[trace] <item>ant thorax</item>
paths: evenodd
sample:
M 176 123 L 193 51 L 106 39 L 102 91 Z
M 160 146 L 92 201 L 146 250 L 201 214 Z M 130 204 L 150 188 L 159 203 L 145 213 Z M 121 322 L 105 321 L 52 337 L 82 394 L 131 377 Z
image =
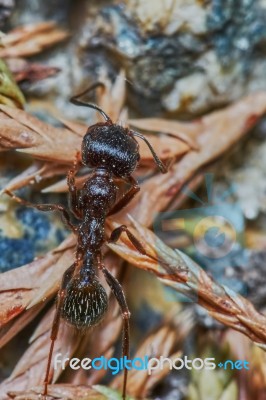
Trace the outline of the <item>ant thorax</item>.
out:
M 96 170 L 92 177 L 87 180 L 84 184 L 80 194 L 80 203 L 82 204 L 84 216 L 87 215 L 94 216 L 98 216 L 100 215 L 104 217 L 110 210 L 116 202 L 117 198 L 118 187 L 115 184 L 110 173 L 105 169 L 101 168 Z

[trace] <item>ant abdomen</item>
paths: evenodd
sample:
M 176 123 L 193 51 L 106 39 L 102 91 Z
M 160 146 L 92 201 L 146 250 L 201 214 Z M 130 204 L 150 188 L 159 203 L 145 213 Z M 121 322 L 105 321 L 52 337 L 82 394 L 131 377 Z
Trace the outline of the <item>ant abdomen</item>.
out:
M 128 129 L 122 127 L 122 126 L 114 124 L 111 125 L 106 123 L 107 124 L 97 124 L 90 127 L 83 139 L 82 146 L 82 159 L 84 164 L 92 168 L 105 168 L 117 177 L 129 177 L 135 169 L 140 158 L 139 151 L 139 146 L 135 139 L 130 135 Z
M 76 275 L 68 285 L 66 289 L 66 294 L 62 310 L 62 318 L 72 325 L 79 329 L 83 329 L 95 325 L 101 321 L 107 311 L 108 305 L 108 298 L 104 288 L 95 276 L 88 280 L 83 278 L 79 275 Z

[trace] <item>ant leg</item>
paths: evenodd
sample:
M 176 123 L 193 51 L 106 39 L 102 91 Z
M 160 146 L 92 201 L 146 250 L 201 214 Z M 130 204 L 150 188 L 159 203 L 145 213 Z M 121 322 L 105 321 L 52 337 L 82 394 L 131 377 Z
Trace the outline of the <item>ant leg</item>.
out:
M 62 215 L 63 220 L 70 229 L 75 233 L 77 232 L 77 231 L 76 227 L 72 224 L 70 220 L 70 216 L 68 212 L 65 208 L 65 207 L 61 205 L 51 204 L 36 204 L 32 203 L 20 198 L 10 191 L 5 189 L 4 193 L 11 197 L 13 199 L 20 204 L 25 205 L 25 206 L 35 208 L 42 211 L 59 211 Z
M 127 227 L 126 225 L 122 225 L 115 229 L 114 229 L 108 241 L 108 243 L 116 243 L 119 239 L 122 233 L 124 232 L 126 233 L 128 238 L 133 245 L 139 252 L 139 253 L 148 257 L 162 265 L 169 274 L 169 277 L 174 276 L 176 276 L 176 269 L 164 261 L 159 258 L 155 257 L 147 252 L 141 243 L 130 231 Z M 183 271 L 188 272 L 188 271 L 187 267 L 183 269 L 179 269 L 179 272 Z
M 132 135 L 138 137 L 144 141 L 147 145 L 148 146 L 155 161 L 161 172 L 162 173 L 164 174 L 168 172 L 169 166 L 165 166 L 163 162 L 160 160 L 152 146 L 149 142 L 145 137 L 145 136 L 139 133 L 140 132 L 130 131 Z
M 153 258 L 155 257 L 149 255 L 146 251 L 143 246 L 140 242 L 130 231 L 127 227 L 126 225 L 121 225 L 113 230 L 110 237 L 108 241 L 108 243 L 116 243 L 119 239 L 122 233 L 124 232 L 126 233 L 128 238 L 133 245 L 142 255 L 146 255 Z
M 137 182 L 133 177 L 130 177 L 124 181 L 129 182 L 132 186 L 123 196 L 114 206 L 111 210 L 107 215 L 108 216 L 112 215 L 118 212 L 122 209 L 133 199 L 135 195 L 139 192 L 140 188 Z
M 129 324 L 130 314 L 122 287 L 118 281 L 103 264 L 100 259 L 99 267 L 103 273 L 107 282 L 113 293 L 120 307 L 123 319 L 123 332 L 122 341 L 123 339 L 122 351 L 123 359 L 129 359 L 129 355 L 130 333 L 130 328 Z M 125 400 L 126 398 L 126 394 L 127 378 L 128 372 L 127 368 L 124 368 L 123 388 L 122 395 L 122 399 Z
M 72 278 L 76 267 L 76 263 L 72 264 L 65 272 L 62 278 L 61 285 L 58 294 L 57 301 L 56 310 L 54 318 L 50 337 L 51 341 L 50 347 L 47 364 L 46 372 L 44 382 L 44 390 L 43 395 L 45 396 L 47 395 L 50 371 L 52 358 L 54 347 L 55 342 L 57 338 L 60 322 L 60 317 L 65 296 L 66 288 L 68 284 Z
M 71 209 L 71 210 L 77 219 L 81 219 L 82 215 L 81 211 L 79 207 L 78 196 L 78 189 L 77 189 L 75 180 L 77 171 L 78 171 L 78 160 L 80 153 L 81 152 L 77 152 L 74 162 L 73 167 L 68 171 L 67 178 L 67 182 L 69 190 L 69 198 Z

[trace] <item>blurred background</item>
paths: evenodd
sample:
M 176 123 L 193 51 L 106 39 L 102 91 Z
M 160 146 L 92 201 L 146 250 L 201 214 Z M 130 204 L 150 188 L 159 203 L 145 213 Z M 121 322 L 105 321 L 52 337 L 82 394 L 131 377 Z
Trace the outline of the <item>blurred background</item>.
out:
M 147 271 L 136 256 L 134 262 L 127 253 L 107 251 L 106 262 L 123 285 L 131 313 L 131 354 L 172 357 L 215 358 L 217 365 L 228 360 L 247 360 L 250 370 L 233 368 L 170 371 L 166 368 L 149 377 L 142 371 L 130 372 L 128 393 L 133 399 L 192 400 L 266 400 L 265 317 L 259 313 L 265 312 L 266 208 L 266 2 L 262 0 L 173 0 L 77 1 L 0 0 L 0 151 L 0 189 L 17 190 L 20 196 L 35 202 L 67 204 L 65 176 L 88 126 L 98 121 L 94 111 L 71 104 L 69 98 L 97 81 L 105 82 L 105 89 L 90 93 L 89 100 L 99 103 L 115 122 L 131 126 L 147 135 L 161 158 L 172 165 L 170 172 L 162 177 L 156 170 L 150 154 L 141 146 L 142 160 L 135 176 L 141 184 L 141 192 L 127 209 L 114 218 L 116 222 L 129 222 L 127 212 L 165 243 L 167 256 L 178 249 L 198 266 L 188 266 L 197 275 L 203 272 L 207 278 L 186 291 L 181 285 L 175 287 Z M 59 217 L 21 206 L 2 195 L 0 199 L 0 378 L 0 399 L 33 399 L 37 392 L 28 392 L 41 384 L 49 340 L 49 330 L 57 285 L 76 244 Z M 121 324 L 118 308 L 112 298 L 107 319 L 84 338 L 62 325 L 58 347 L 67 354 L 119 356 Z M 56 376 L 57 384 L 51 388 L 54 398 L 120 399 L 121 379 L 104 373 L 74 373 L 68 370 Z M 71 246 L 56 259 L 51 251 L 64 242 Z M 222 311 L 220 300 L 226 304 L 234 299 L 237 310 Z M 154 248 L 160 255 L 161 247 L 155 243 Z M 81 170 L 79 178 L 86 176 L 86 170 Z

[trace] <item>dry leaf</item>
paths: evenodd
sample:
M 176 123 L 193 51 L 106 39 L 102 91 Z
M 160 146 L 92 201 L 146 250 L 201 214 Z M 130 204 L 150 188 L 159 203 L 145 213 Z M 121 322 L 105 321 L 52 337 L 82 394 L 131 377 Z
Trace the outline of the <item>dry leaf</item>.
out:
M 70 265 L 73 258 L 73 250 L 69 249 L 63 252 L 64 246 L 73 246 L 73 239 L 70 235 L 55 251 L 50 252 L 45 256 L 39 258 L 31 263 L 16 269 L 0 274 L 0 302 L 1 306 L 0 323 L 0 328 L 4 327 L 7 323 L 19 315 L 28 308 L 32 307 L 39 303 L 44 301 L 56 292 L 61 277 L 66 268 Z M 0 342 L 0 347 L 4 344 Z
M 190 312 L 186 311 L 165 320 L 163 326 L 158 328 L 155 332 L 150 333 L 149 335 L 140 346 L 134 355 L 134 358 L 144 358 L 145 356 L 159 358 L 162 356 L 173 359 L 180 357 L 181 351 L 175 352 L 173 355 L 173 350 L 178 343 L 178 348 L 181 348 L 183 341 L 191 330 L 193 325 L 192 316 Z M 143 398 L 149 395 L 152 388 L 170 372 L 166 364 L 162 370 L 154 370 L 150 376 L 146 370 L 132 370 L 128 372 L 128 385 L 127 389 L 129 394 L 138 398 Z M 112 380 L 111 387 L 112 387 L 121 389 L 123 381 L 121 375 Z
M 129 122 L 131 126 L 138 128 L 142 130 L 157 132 L 161 132 L 175 137 L 179 139 L 183 142 L 187 144 L 191 149 L 195 150 L 199 150 L 199 146 L 196 140 L 199 129 L 197 125 L 197 120 L 194 124 L 188 123 L 184 123 L 176 121 L 169 120 L 156 118 L 147 118 L 143 119 L 130 119 Z
M 223 110 L 189 124 L 176 123 L 177 131 L 164 120 L 157 121 L 157 130 L 169 133 L 177 138 L 165 136 L 166 140 L 162 145 L 163 136 L 152 136 L 153 145 L 163 158 L 163 149 L 169 149 L 175 157 L 187 153 L 165 176 L 159 175 L 146 181 L 143 185 L 141 193 L 132 209 L 142 222 L 147 224 L 151 221 L 152 213 L 163 209 L 178 191 L 182 184 L 195 175 L 198 169 L 216 158 L 227 150 L 244 135 L 266 108 L 266 93 L 252 95 Z M 199 302 L 214 318 L 246 335 L 263 346 L 266 340 L 266 318 L 257 312 L 247 300 L 214 282 L 201 268 L 180 252 L 175 252 L 167 247 L 148 230 L 135 223 L 135 233 L 153 256 L 157 256 L 164 262 L 160 265 L 155 261 L 138 253 L 123 235 L 118 245 L 109 245 L 113 250 L 133 264 L 156 274 L 163 283 Z M 52 252 L 43 258 L 9 273 L 0 275 L 0 301 L 2 305 L 1 320 L 3 329 L 7 328 L 2 337 L 2 344 L 7 342 L 34 314 L 26 314 L 32 310 L 37 311 L 41 304 L 55 293 L 64 270 L 69 266 L 73 258 L 75 240 L 70 236 L 59 249 L 59 253 Z M 53 127 L 20 110 L 12 110 L 7 107 L 0 107 L 2 127 L 1 136 L 1 149 L 19 149 L 37 158 L 57 162 L 62 172 L 74 158 L 82 140 L 82 125 L 67 121 L 68 129 Z M 0 389 L 4 391 L 23 390 L 42 381 L 50 341 L 49 334 L 53 314 L 49 313 L 37 328 L 30 346 L 17 365 L 10 378 L 2 383 Z M 88 340 L 83 340 L 79 349 L 82 353 L 88 344 L 98 352 L 97 341 L 101 336 L 101 353 L 112 354 L 114 342 L 120 330 L 121 320 L 117 316 L 117 306 L 115 306 L 115 317 L 95 331 Z M 104 105 L 104 96 L 101 96 L 105 111 L 111 103 L 110 99 L 117 98 L 116 107 L 108 111 L 114 120 L 127 112 L 123 108 L 123 74 L 115 87 L 109 86 L 105 91 L 109 97 L 108 104 Z M 35 165 L 11 182 L 13 188 L 29 182 L 37 176 L 49 176 L 50 171 L 47 163 L 41 166 Z M 62 323 L 55 352 L 73 353 L 81 341 L 65 327 L 67 334 L 71 336 L 71 340 L 63 335 L 64 326 Z M 141 390 L 149 391 L 155 381 L 148 381 L 143 375 L 134 375 L 131 386 L 136 393 Z M 158 348 L 162 347 L 166 352 L 171 353 L 171 345 L 174 340 L 174 332 L 159 336 Z M 79 387 L 62 385 L 57 393 L 61 397 L 64 390 L 70 390 L 69 397 L 77 395 Z M 141 148 L 141 154 L 145 162 L 152 159 L 146 148 Z M 72 382 L 79 383 L 86 379 L 82 373 L 71 378 Z M 89 382 L 95 382 L 103 376 L 97 373 L 89 378 Z M 140 124 L 147 128 L 153 122 L 140 120 Z M 16 316 L 19 322 L 12 331 L 12 322 Z M 50 391 L 58 389 L 58 385 L 50 385 Z M 21 399 L 32 395 L 23 393 L 19 395 Z M 11 41 L 16 46 L 16 34 Z M 163 377 L 166 370 L 156 377 Z M 59 377 L 60 371 L 54 377 Z
M 73 163 L 76 153 L 80 150 L 82 138 L 80 134 L 81 128 L 81 123 L 74 127 L 74 122 L 67 124 L 72 130 L 54 127 L 43 122 L 23 111 L 10 109 L 4 106 L 0 106 L 1 113 L 0 118 L 2 121 L 2 127 L 0 139 L 0 145 L 3 150 L 14 149 L 18 149 L 22 152 L 32 154 L 35 158 L 67 164 Z M 189 147 L 184 143 L 175 138 L 146 135 L 146 137 L 151 143 L 162 159 L 166 159 L 174 157 L 178 157 L 188 151 Z M 154 165 L 153 158 L 148 148 L 142 140 L 138 139 L 140 146 L 140 155 L 143 162 L 151 161 Z M 88 128 L 84 124 L 83 136 Z
M 24 152 L 32 154 L 34 157 L 46 160 L 70 164 L 74 159 L 76 154 L 80 149 L 81 138 L 75 134 L 75 133 L 64 128 L 57 128 L 41 121 L 37 118 L 21 110 L 14 110 L 4 106 L 0 106 L 0 119 L 2 123 L 2 127 L 0 135 L 0 144 L 1 148 L 6 150 L 13 149 L 19 149 Z
M 47 363 L 47 359 L 50 346 L 50 331 L 55 310 L 54 306 L 42 320 L 36 332 L 31 340 L 31 344 L 17 364 L 10 377 L 2 382 L 0 385 L 0 393 L 5 394 L 12 390 L 24 390 L 43 383 Z M 71 357 L 82 339 L 82 336 L 77 334 L 75 330 L 62 323 L 59 328 L 58 339 L 55 343 L 54 354 L 62 353 L 63 357 Z M 63 371 L 59 370 L 55 372 L 55 378 L 57 378 Z
M 76 153 L 80 150 L 82 138 L 85 134 L 88 127 L 84 124 L 68 121 L 62 118 L 62 121 L 68 129 L 62 128 L 57 128 L 45 123 L 23 111 L 14 112 L 5 106 L 1 107 L 0 119 L 2 123 L 2 128 L 0 138 L 0 149 L 4 150 L 15 149 L 30 154 L 35 158 L 63 164 L 55 169 L 55 174 L 61 172 L 65 174 L 68 171 L 66 166 L 72 163 L 75 157 Z M 151 142 L 155 150 L 162 159 L 178 158 L 189 151 L 191 147 L 182 140 L 165 135 L 164 136 L 146 135 L 147 139 Z M 50 175 L 45 173 L 49 169 L 47 163 L 44 169 L 38 171 L 34 168 L 24 172 L 20 177 L 16 177 L 14 181 L 9 183 L 7 187 L 10 190 L 15 188 L 19 188 L 37 178 L 39 180 Z M 99 97 L 100 104 L 106 98 L 114 100 L 124 93 L 124 79 L 122 72 L 117 78 L 112 87 L 108 80 L 102 79 L 106 84 L 105 94 Z M 155 168 L 154 160 L 146 144 L 142 140 L 137 139 L 139 143 L 141 159 L 142 164 L 147 164 L 151 165 Z M 124 112 L 121 108 L 123 103 L 122 100 L 117 104 L 117 108 L 112 109 L 112 116 L 114 119 Z M 64 184 L 64 191 L 68 187 Z M 52 165 L 51 170 L 56 167 Z
M 25 170 L 14 178 L 10 180 L 6 186 L 4 186 L 0 192 L 0 195 L 4 193 L 5 190 L 14 191 L 19 189 L 25 186 L 40 183 L 44 179 L 57 176 L 58 175 L 64 175 L 67 173 L 68 167 L 66 166 L 54 163 L 35 161 Z
M 43 302 L 28 310 L 22 312 L 22 313 L 18 318 L 12 319 L 6 324 L 0 328 L 0 346 L 1 348 L 7 343 L 23 329 L 29 323 L 33 320 L 47 303 L 48 302 Z
M 78 348 L 78 355 L 82 358 L 87 356 L 94 357 L 101 355 L 111 356 L 113 350 L 113 346 L 117 339 L 121 331 L 122 320 L 120 311 L 116 301 L 109 310 L 103 322 L 95 328 L 88 331 L 86 335 L 79 334 L 78 331 L 69 326 L 62 321 L 60 327 L 53 354 L 62 353 L 63 357 L 71 357 Z M 13 371 L 11 376 L 0 385 L 0 393 L 6 393 L 11 390 L 20 391 L 40 384 L 43 382 L 50 342 L 50 334 L 54 312 L 54 307 L 42 320 L 36 329 L 30 341 L 31 343 L 29 347 L 19 361 Z M 50 266 L 42 274 L 38 274 L 39 287 L 35 292 L 31 302 L 27 305 L 28 309 L 20 318 L 21 318 L 30 311 L 44 305 L 43 300 L 56 291 L 63 272 L 61 268 L 66 269 L 71 263 L 68 249 L 63 254 L 59 253 L 59 258 L 49 271 Z M 106 371 L 93 371 L 89 376 L 81 370 L 76 374 L 70 376 L 69 381 L 76 384 L 89 383 L 89 384 L 96 383 L 105 375 Z M 2 344 L 6 343 L 11 338 L 13 334 L 18 332 L 23 324 L 16 326 L 16 324 L 8 326 L 8 330 L 2 338 Z M 115 254 L 111 253 L 105 258 L 105 263 L 108 268 L 110 264 L 120 265 L 121 261 Z M 32 267 L 32 264 L 8 272 L 13 272 L 17 280 L 19 276 L 26 278 L 21 270 L 26 268 Z M 32 270 L 29 275 L 31 279 L 28 278 L 28 284 L 30 287 L 37 278 Z M 52 375 L 55 382 L 63 371 L 59 369 Z M 58 249 L 68 248 L 71 243 L 71 237 Z M 6 288 L 8 293 L 9 282 L 5 287 L 3 281 L 1 286 Z M 109 286 L 106 292 L 110 292 Z M 16 331 L 12 330 L 15 325 Z M 35 267 L 38 267 L 35 261 Z M 115 276 L 119 270 L 116 270 Z
M 127 116 L 127 110 L 123 109 L 124 105 L 126 92 L 125 79 L 125 71 L 121 70 L 113 84 L 111 82 L 107 76 L 107 72 L 102 68 L 99 75 L 99 81 L 104 84 L 104 89 L 101 89 L 101 93 L 97 97 L 97 103 L 115 123 L 121 121 L 119 122 L 125 123 Z M 101 117 L 97 114 L 97 121 L 101 121 Z
M 59 384 L 55 385 L 49 385 L 48 390 L 48 395 L 57 400 L 75 400 L 79 399 L 86 400 L 106 400 L 106 396 L 102 395 L 97 391 L 93 389 L 86 386 L 79 386 L 67 384 Z M 18 391 L 10 390 L 8 394 L 10 398 L 17 400 L 40 400 L 40 394 L 43 386 L 38 386 L 28 390 L 23 390 L 19 392 Z
M 243 136 L 249 132 L 251 127 L 254 126 L 258 119 L 266 110 L 266 92 L 258 92 L 250 95 L 229 106 L 224 109 L 211 113 L 192 123 L 198 130 L 197 139 L 200 149 L 199 151 L 190 151 L 164 175 L 158 175 L 148 180 L 142 184 L 140 192 L 126 209 L 131 214 L 145 225 L 149 226 L 152 222 L 154 215 L 166 208 L 169 203 L 180 190 L 182 186 L 200 170 L 203 166 L 212 162 L 226 152 L 229 152 L 234 144 L 238 142 Z M 184 126 L 188 126 L 187 122 Z
M 129 228 L 132 232 L 143 244 L 149 254 L 154 255 L 161 261 L 157 262 L 147 256 L 141 255 L 132 245 L 124 233 L 118 244 L 109 244 L 109 247 L 122 257 L 132 264 L 142 269 L 149 270 L 159 277 L 162 283 L 171 287 L 196 302 L 207 310 L 211 316 L 225 325 L 243 333 L 263 348 L 266 347 L 266 316 L 256 311 L 253 305 L 246 299 L 227 287 L 220 285 L 211 278 L 202 268 L 186 255 L 180 251 L 175 251 L 168 247 L 154 234 L 131 218 L 135 228 Z M 113 223 L 112 228 L 118 225 Z M 187 276 L 184 280 L 184 272 Z
M 57 28 L 55 23 L 51 21 L 52 22 L 41 22 L 20 27 L 13 30 L 1 38 L 1 42 L 2 48 L 0 48 L 0 57 L 5 58 L 9 58 L 31 56 L 37 54 L 46 48 L 60 42 L 68 37 L 68 33 L 61 29 Z

